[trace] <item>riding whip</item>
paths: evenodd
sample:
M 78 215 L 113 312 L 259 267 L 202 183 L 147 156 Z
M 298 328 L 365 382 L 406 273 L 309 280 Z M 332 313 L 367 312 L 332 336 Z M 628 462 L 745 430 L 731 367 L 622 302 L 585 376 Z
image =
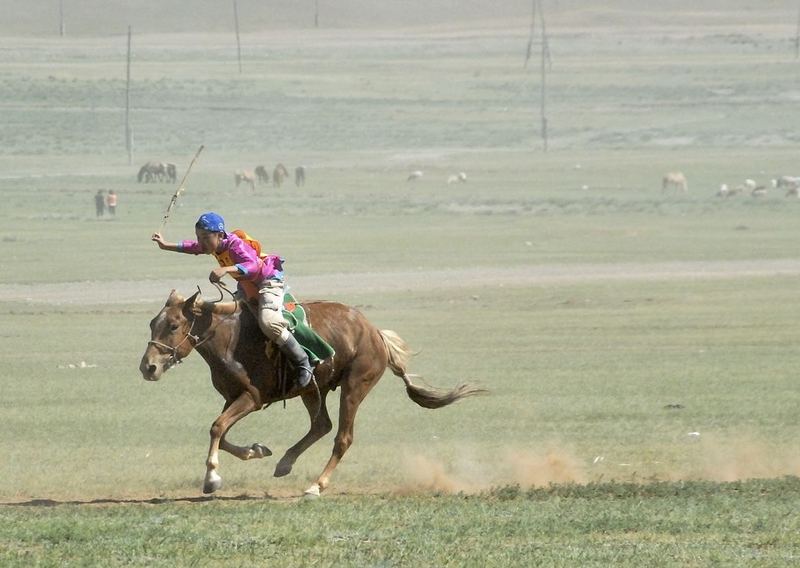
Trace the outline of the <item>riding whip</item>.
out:
M 160 226 L 157 232 L 161 233 L 165 227 L 173 208 L 177 201 L 180 194 L 186 190 L 184 185 L 189 174 L 192 168 L 204 147 L 205 146 L 201 144 L 190 163 L 178 187 L 173 195 L 165 212 Z

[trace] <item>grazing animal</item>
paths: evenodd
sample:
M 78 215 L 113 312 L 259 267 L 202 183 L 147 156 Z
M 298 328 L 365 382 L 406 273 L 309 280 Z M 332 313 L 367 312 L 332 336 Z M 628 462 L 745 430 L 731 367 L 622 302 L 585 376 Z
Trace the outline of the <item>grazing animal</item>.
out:
M 234 174 L 235 182 L 237 189 L 241 183 L 246 183 L 250 185 L 252 191 L 255 192 L 255 175 L 252 171 L 248 170 L 236 170 Z
M 762 185 L 763 186 L 756 186 L 752 188 L 751 195 L 753 197 L 762 197 L 767 195 L 768 191 L 766 187 Z
M 259 183 L 268 184 L 269 182 L 269 175 L 264 165 L 260 165 L 255 168 L 254 172 L 258 179 Z
M 750 179 L 749 178 L 744 180 L 744 187 L 751 192 L 755 190 L 758 184 L 754 181 L 756 180 Z
M 722 197 L 726 198 L 741 194 L 744 190 L 744 186 L 738 186 L 731 189 L 728 185 L 723 183 L 720 188 L 716 194 L 718 197 Z
M 461 173 L 450 175 L 447 181 L 448 184 L 459 183 L 466 183 L 467 177 L 465 172 L 459 172 Z
M 322 362 L 315 370 L 316 380 L 303 389 L 284 392 L 279 379 L 281 365 L 274 356 L 265 356 L 265 340 L 251 311 L 240 306 L 231 315 L 223 315 L 213 310 L 197 309 L 199 292 L 185 300 L 173 290 L 162 309 L 150 322 L 151 336 L 138 368 L 146 381 L 157 381 L 170 368 L 196 350 L 210 367 L 212 384 L 225 400 L 222 412 L 212 425 L 203 491 L 210 494 L 221 487 L 222 479 L 219 473 L 219 449 L 228 452 L 242 460 L 256 459 L 271 455 L 269 449 L 258 443 L 247 446 L 236 446 L 227 440 L 228 430 L 243 417 L 274 402 L 299 396 L 309 413 L 310 429 L 297 443 L 287 450 L 276 466 L 274 476 L 279 477 L 289 474 L 301 454 L 333 428 L 326 406 L 326 396 L 340 387 L 339 420 L 331 457 L 315 482 L 305 492 L 309 495 L 317 495 L 329 485 L 332 473 L 352 443 L 355 416 L 360 404 L 382 376 L 387 366 L 405 382 L 407 396 L 419 406 L 436 409 L 485 391 L 465 384 L 450 391 L 433 390 L 414 384 L 406 369 L 411 350 L 395 332 L 376 328 L 357 309 L 336 302 L 316 301 L 304 303 L 310 325 L 335 349 L 335 355 Z
M 287 170 L 283 164 L 279 162 L 276 166 L 273 171 L 273 185 L 280 188 L 283 182 L 289 175 Z
M 772 187 L 775 189 L 785 189 L 788 191 L 800 187 L 800 177 L 786 176 L 782 176 L 772 180 Z
M 177 181 L 177 171 L 175 163 L 166 163 L 166 177 L 169 182 L 174 183 Z
M 304 186 L 306 177 L 306 170 L 305 166 L 301 165 L 295 168 L 295 179 L 294 177 L 296 187 Z
M 669 189 L 675 189 L 676 191 L 680 191 L 684 193 L 688 192 L 688 184 L 685 175 L 681 172 L 677 171 L 675 172 L 669 172 L 664 175 L 662 181 L 662 192 L 666 191 Z
M 166 173 L 166 164 L 162 162 L 153 161 L 149 161 L 140 168 L 137 177 L 138 183 L 149 183 L 158 181 L 162 181 Z
M 409 181 L 415 181 L 419 179 L 423 176 L 423 172 L 421 170 L 418 170 L 411 172 L 407 178 L 408 183 Z

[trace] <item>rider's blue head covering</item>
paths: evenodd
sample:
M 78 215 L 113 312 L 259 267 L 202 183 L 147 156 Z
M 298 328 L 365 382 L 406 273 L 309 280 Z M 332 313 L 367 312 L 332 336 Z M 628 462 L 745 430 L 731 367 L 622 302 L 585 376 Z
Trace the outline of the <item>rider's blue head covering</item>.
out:
M 196 228 L 211 232 L 225 232 L 224 219 L 218 214 L 214 212 L 206 212 L 201 215 L 195 225 Z

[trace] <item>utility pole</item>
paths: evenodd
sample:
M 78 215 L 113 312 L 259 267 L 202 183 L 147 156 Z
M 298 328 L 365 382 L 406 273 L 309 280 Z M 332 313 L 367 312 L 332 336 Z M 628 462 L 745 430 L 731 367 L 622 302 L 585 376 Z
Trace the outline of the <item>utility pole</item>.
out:
M 317 28 L 319 27 L 319 0 L 315 0 L 315 8 L 314 23 L 314 27 Z
M 800 56 L 800 6 L 798 9 L 798 16 L 796 30 L 794 43 L 795 45 L 795 59 L 798 59 Z
M 547 40 L 546 25 L 541 0 L 538 0 L 539 17 L 542 38 L 541 53 L 541 113 L 541 133 L 543 141 L 543 151 L 546 153 L 548 149 L 548 136 L 546 110 L 546 74 L 549 66 L 553 65 L 550 59 L 549 45 Z
M 237 52 L 239 73 L 242 74 L 241 49 L 239 27 L 238 9 L 237 0 L 233 0 L 234 15 L 237 46 Z
M 125 124 L 125 131 L 126 147 L 128 158 L 128 165 L 132 165 L 133 143 L 133 134 L 130 125 L 130 90 L 131 68 L 131 40 L 132 32 L 130 24 L 128 27 L 127 44 L 127 58 L 126 81 Z
M 64 10 L 63 5 L 63 0 L 59 0 L 59 5 L 60 25 L 59 29 L 60 31 L 60 35 L 61 37 L 65 36 Z

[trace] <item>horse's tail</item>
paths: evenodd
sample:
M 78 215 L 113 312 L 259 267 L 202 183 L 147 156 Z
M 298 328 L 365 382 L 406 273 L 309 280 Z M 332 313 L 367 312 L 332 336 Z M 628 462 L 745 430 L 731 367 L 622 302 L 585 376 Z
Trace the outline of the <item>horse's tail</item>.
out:
M 141 183 L 144 177 L 147 170 L 147 165 L 141 167 L 138 173 L 137 179 L 139 183 Z
M 395 332 L 390 330 L 378 330 L 388 353 L 388 366 L 396 376 L 402 378 L 406 386 L 406 391 L 409 398 L 421 407 L 432 409 L 440 408 L 451 404 L 461 399 L 471 396 L 488 392 L 484 389 L 479 388 L 466 384 L 461 385 L 449 391 L 441 390 L 413 384 L 406 368 L 413 353 L 405 341 Z

